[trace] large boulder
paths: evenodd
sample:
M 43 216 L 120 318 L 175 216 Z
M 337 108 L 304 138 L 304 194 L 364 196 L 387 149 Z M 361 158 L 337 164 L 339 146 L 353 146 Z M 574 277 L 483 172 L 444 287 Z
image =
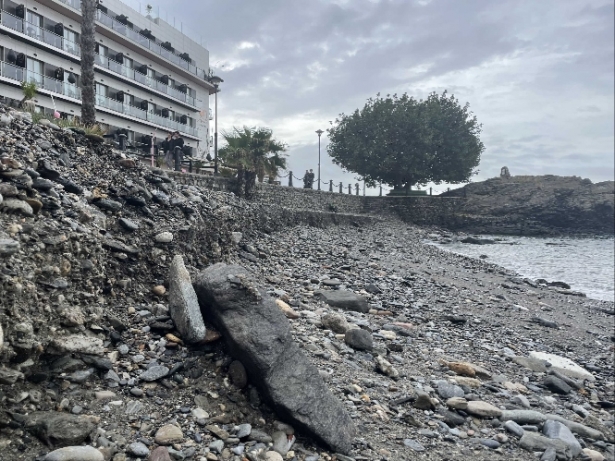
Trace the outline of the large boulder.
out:
M 284 420 L 307 431 L 334 450 L 343 453 L 349 453 L 356 431 L 355 426 L 339 400 L 334 397 L 320 376 L 317 369 L 308 360 L 293 340 L 289 323 L 272 298 L 263 290 L 257 287 L 250 273 L 244 267 L 219 263 L 209 267 L 198 276 L 195 282 L 195 289 L 203 312 L 221 331 L 228 345 L 230 353 L 244 365 L 250 379 Z
M 206 330 L 196 294 L 193 288 L 190 275 L 185 266 L 181 255 L 176 255 L 172 260 L 169 277 L 169 310 L 172 319 L 183 340 L 190 343 L 196 343 L 205 340 Z
M 315 293 L 315 296 L 322 300 L 329 305 L 333 307 L 337 307 L 344 310 L 366 313 L 370 310 L 366 299 L 352 292 L 343 290 L 323 290 Z
M 56 447 L 62 447 L 80 444 L 90 437 L 95 430 L 97 426 L 90 417 L 73 415 L 65 413 L 52 411 L 40 411 L 29 414 L 26 419 L 25 426 L 28 431 L 35 435 L 49 446 Z

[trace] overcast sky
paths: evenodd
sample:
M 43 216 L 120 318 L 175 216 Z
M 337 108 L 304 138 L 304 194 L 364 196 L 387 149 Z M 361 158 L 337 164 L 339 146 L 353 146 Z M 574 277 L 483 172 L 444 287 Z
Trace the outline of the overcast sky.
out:
M 447 89 L 463 103 L 468 102 L 483 126 L 482 140 L 486 146 L 475 181 L 498 175 L 501 167 L 507 165 L 513 175 L 530 174 L 576 175 L 597 181 L 614 180 L 614 0 L 346 0 L 328 1 L 270 0 L 152 0 L 148 2 L 162 11 L 172 5 L 169 21 L 199 33 L 190 35 L 210 49 L 210 65 L 225 80 L 218 98 L 220 131 L 243 125 L 272 127 L 276 138 L 289 144 L 289 165 L 298 177 L 308 168 L 316 170 L 318 158 L 317 129 L 326 129 L 339 113 L 351 113 L 377 93 L 408 93 L 417 98 Z M 355 183 L 355 175 L 344 172 L 326 157 L 327 138 L 323 135 L 322 179 Z M 138 8 L 138 0 L 125 0 Z

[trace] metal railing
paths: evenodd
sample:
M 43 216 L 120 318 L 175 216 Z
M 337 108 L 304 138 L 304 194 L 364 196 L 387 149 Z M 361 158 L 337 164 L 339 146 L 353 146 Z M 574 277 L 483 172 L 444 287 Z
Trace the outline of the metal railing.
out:
M 20 82 L 35 82 L 38 89 L 44 89 L 54 93 L 61 94 L 76 99 L 81 99 L 81 90 L 78 86 L 50 77 L 33 72 L 26 69 L 6 62 L 0 61 L 1 76 Z
M 81 52 L 80 45 L 46 29 L 40 27 L 14 16 L 7 12 L 2 10 L 0 20 L 3 25 L 17 31 L 25 34 L 34 39 L 70 53 L 80 58 Z M 157 80 L 140 73 L 133 69 L 125 66 L 109 58 L 97 54 L 95 57 L 95 63 L 125 77 L 136 81 L 166 94 L 182 102 L 186 102 L 196 108 L 196 99 L 193 97 Z
M 168 95 L 177 100 L 188 103 L 194 107 L 196 107 L 196 99 L 186 93 L 181 92 L 181 91 L 162 82 L 139 72 L 133 68 L 128 67 L 108 57 L 97 54 L 95 56 L 95 64 L 99 66 L 110 70 L 113 72 L 140 83 Z
M 207 71 L 199 68 L 195 65 L 176 54 L 173 51 L 166 49 L 159 44 L 149 39 L 145 36 L 122 23 L 112 18 L 100 10 L 97 10 L 97 19 L 100 23 L 122 35 L 123 35 L 140 45 L 163 57 L 169 61 L 197 76 L 207 81 Z
M 77 86 L 57 79 L 42 75 L 26 69 L 6 62 L 0 61 L 0 76 L 19 82 L 36 82 L 37 88 L 70 97 L 77 100 L 81 100 L 81 89 Z M 96 105 L 112 110 L 116 112 L 151 122 L 169 129 L 179 131 L 193 136 L 198 137 L 198 130 L 192 126 L 169 119 L 141 109 L 137 107 L 97 94 L 96 97 Z
M 81 50 L 78 44 L 39 26 L 28 22 L 9 13 L 1 9 L 0 16 L 1 24 L 6 27 L 29 36 L 34 39 L 45 43 L 55 48 L 62 50 L 79 57 L 81 56 Z
M 194 136 L 198 136 L 198 130 L 190 125 L 184 124 L 139 108 L 99 94 L 96 94 L 96 105 L 108 109 L 143 120 L 148 121 L 172 130 L 176 130 Z

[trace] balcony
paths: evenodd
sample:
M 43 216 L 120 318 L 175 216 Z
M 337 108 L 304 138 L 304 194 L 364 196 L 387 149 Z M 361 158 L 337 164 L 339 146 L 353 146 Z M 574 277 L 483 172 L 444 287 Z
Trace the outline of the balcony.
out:
M 185 60 L 173 52 L 164 48 L 159 44 L 153 41 L 122 23 L 112 18 L 100 10 L 97 10 L 97 20 L 106 27 L 115 31 L 119 34 L 124 36 L 134 42 L 171 62 L 206 81 L 207 72 L 199 68 L 190 62 Z
M 15 65 L 6 62 L 0 61 L 0 76 L 18 82 L 35 82 L 39 90 L 44 90 L 69 97 L 76 100 L 81 100 L 81 89 L 75 85 L 36 73 Z M 96 105 L 111 110 L 120 114 L 131 116 L 173 130 L 179 131 L 198 138 L 198 130 L 188 125 L 142 110 L 138 108 L 101 95 L 96 95 Z
M 96 105 L 110 110 L 142 120 L 173 130 L 179 131 L 198 138 L 198 130 L 190 126 L 155 114 L 141 109 L 135 106 L 129 105 L 102 95 L 96 94 Z
M 4 26 L 37 40 L 57 49 L 67 52 L 77 57 L 81 57 L 81 50 L 79 44 L 66 39 L 65 38 L 50 31 L 30 23 L 3 10 L 0 13 L 0 23 Z
M 0 61 L 1 76 L 13 80 L 20 82 L 35 82 L 38 89 L 43 89 L 53 93 L 60 94 L 77 100 L 81 100 L 81 89 L 75 85 L 53 78 L 29 71 L 24 68 Z
M 192 107 L 196 107 L 196 99 L 186 93 L 184 93 L 175 88 L 165 84 L 162 82 L 139 72 L 132 68 L 123 65 L 107 57 L 97 54 L 95 56 L 95 64 L 101 67 L 109 70 L 124 77 L 134 81 L 165 94 L 181 102 L 186 103 Z

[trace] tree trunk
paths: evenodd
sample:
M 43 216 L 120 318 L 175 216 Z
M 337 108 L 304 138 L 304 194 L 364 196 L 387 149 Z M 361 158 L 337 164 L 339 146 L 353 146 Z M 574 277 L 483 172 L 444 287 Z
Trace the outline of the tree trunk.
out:
M 237 168 L 237 176 L 235 186 L 235 192 L 238 197 L 243 197 L 245 194 L 245 170 L 243 166 L 239 165 Z
M 81 120 L 84 125 L 91 126 L 96 123 L 95 102 L 95 75 L 94 70 L 95 48 L 95 23 L 97 4 L 97 0 L 82 0 L 81 51 L 81 79 L 82 97 Z
M 245 173 L 245 196 L 246 198 L 250 198 L 254 195 L 254 191 L 256 187 L 256 182 L 257 176 L 256 172 L 246 170 Z

